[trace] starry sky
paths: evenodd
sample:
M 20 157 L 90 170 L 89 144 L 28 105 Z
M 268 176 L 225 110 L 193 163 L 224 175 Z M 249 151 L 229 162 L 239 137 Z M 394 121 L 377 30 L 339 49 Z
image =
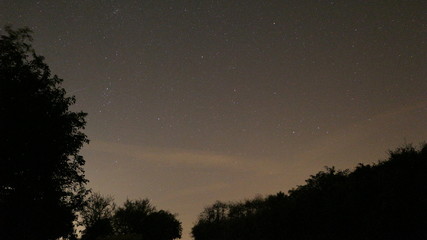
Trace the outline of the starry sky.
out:
M 86 133 L 92 141 L 80 152 L 86 159 L 86 174 L 94 191 L 113 196 L 119 204 L 127 199 L 149 198 L 155 206 L 178 214 L 184 228 L 183 240 L 188 240 L 191 227 L 204 207 L 218 200 L 232 201 L 289 190 L 326 166 L 351 169 L 358 163 L 372 163 L 387 156 L 387 151 L 407 143 L 417 144 L 427 140 L 427 43 L 427 1 L 419 0 L 326 1 L 320 0 L 257 0 L 142 0 L 138 1 L 122 0 L 60 0 L 54 1 L 0 0 L 0 25 L 11 24 L 15 27 L 29 26 L 34 32 L 34 47 L 39 54 L 44 55 L 53 73 L 64 79 L 63 87 L 78 100 L 72 109 L 88 112 Z

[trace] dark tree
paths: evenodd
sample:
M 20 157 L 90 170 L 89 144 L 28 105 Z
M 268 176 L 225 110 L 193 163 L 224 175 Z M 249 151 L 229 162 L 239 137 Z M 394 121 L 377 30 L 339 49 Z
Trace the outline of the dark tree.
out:
M 87 200 L 84 208 L 81 214 L 83 220 L 82 224 L 85 228 L 82 235 L 82 240 L 94 240 L 103 237 L 108 236 L 113 234 L 113 230 L 112 221 L 115 209 L 115 204 L 113 198 L 109 196 L 105 197 L 98 193 L 93 193 Z
M 159 210 L 161 211 L 154 212 L 149 215 L 148 216 L 143 227 L 144 228 L 143 235 L 144 239 L 151 240 L 171 240 L 181 238 L 182 229 L 181 224 L 175 217 L 174 215 L 164 210 Z
M 144 224 L 146 221 L 148 216 L 154 212 L 155 212 L 155 208 L 151 205 L 148 199 L 141 200 L 136 200 L 134 201 L 128 200 L 125 202 L 123 207 L 119 207 L 116 212 L 114 218 L 114 224 L 117 234 L 130 234 L 132 233 L 141 234 L 144 232 Z
M 0 36 L 0 239 L 4 240 L 27 239 L 56 239 L 60 237 L 68 238 L 73 236 L 73 222 L 76 218 L 76 211 L 81 210 L 86 192 L 85 187 L 86 181 L 83 170 L 84 160 L 78 153 L 83 144 L 88 142 L 86 135 L 81 132 L 85 125 L 85 113 L 69 111 L 69 107 L 75 103 L 75 98 L 66 96 L 66 92 L 60 85 L 63 80 L 52 74 L 43 57 L 36 54 L 31 44 L 32 40 L 30 29 L 13 30 L 9 27 L 5 27 Z
M 354 171 L 339 171 L 329 167 L 307 179 L 305 184 L 289 191 L 287 195 L 281 192 L 263 199 L 256 199 L 238 203 L 217 203 L 205 209 L 192 229 L 192 233 L 195 240 L 260 240 L 264 239 L 311 240 L 339 240 L 343 239 L 354 240 L 398 240 L 403 239 L 412 240 L 427 239 L 427 143 L 418 150 L 411 146 L 406 146 L 391 152 L 388 159 L 372 165 L 359 164 Z
M 155 207 L 151 205 L 148 199 L 136 200 L 127 200 L 122 207 L 115 209 L 115 205 L 111 197 L 103 197 L 99 194 L 92 194 L 89 198 L 81 216 L 83 220 L 82 222 L 85 229 L 82 236 L 82 240 L 171 240 L 181 238 L 182 229 L 181 222 L 177 220 L 175 215 L 163 210 L 157 211 Z
M 181 238 L 182 227 L 181 226 L 181 222 L 176 219 L 175 215 L 163 210 L 157 211 L 150 203 L 148 199 L 132 201 L 128 200 L 125 202 L 123 207 L 118 208 L 114 216 L 114 225 L 116 234 L 130 239 L 147 240 L 171 240 Z

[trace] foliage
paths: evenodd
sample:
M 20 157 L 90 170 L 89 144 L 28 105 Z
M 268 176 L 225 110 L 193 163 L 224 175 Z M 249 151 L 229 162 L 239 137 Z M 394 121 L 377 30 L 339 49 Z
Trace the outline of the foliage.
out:
M 123 207 L 118 208 L 115 214 L 114 219 L 116 231 L 121 234 L 125 234 L 134 233 L 142 234 L 143 230 L 143 225 L 147 218 L 151 213 L 155 212 L 155 208 L 151 205 L 148 199 L 139 200 L 133 201 L 128 200 L 125 202 Z
M 182 233 L 181 223 L 176 219 L 174 215 L 164 210 L 159 210 L 161 211 L 156 211 L 148 215 L 143 225 L 142 233 L 143 239 L 158 240 L 170 240 L 180 238 Z
M 73 222 L 76 218 L 75 214 L 83 205 L 83 200 L 86 193 L 85 187 L 86 181 L 83 168 L 85 162 L 82 156 L 78 154 L 83 144 L 88 142 L 86 135 L 81 132 L 85 125 L 85 113 L 69 111 L 69 107 L 75 103 L 75 97 L 66 97 L 66 92 L 61 86 L 62 79 L 51 73 L 42 56 L 36 54 L 32 46 L 31 32 L 28 28 L 13 30 L 9 27 L 5 27 L 0 38 L 0 163 L 0 239 L 55 239 L 61 237 L 71 237 L 73 233 Z
M 113 234 L 112 220 L 116 206 L 112 197 L 108 196 L 105 197 L 98 193 L 92 193 L 86 201 L 86 205 L 81 213 L 82 220 L 83 218 L 82 225 L 86 228 L 83 232 L 83 236 L 82 240 L 87 239 L 97 239 L 95 238 L 111 235 Z
M 197 240 L 231 239 L 235 240 L 268 239 L 361 239 L 427 239 L 427 145 L 423 145 L 419 151 L 410 145 L 390 152 L 389 160 L 370 165 L 359 164 L 354 171 L 338 171 L 333 168 L 327 168 L 306 180 L 306 184 L 291 190 L 286 194 L 280 192 L 265 198 L 235 203 L 216 203 L 204 210 L 192 230 L 193 237 Z
M 175 215 L 163 210 L 157 211 L 155 207 L 151 205 L 148 199 L 138 200 L 133 201 L 127 200 L 122 207 L 115 209 L 110 206 L 115 206 L 111 198 L 106 198 L 96 194 L 91 197 L 86 211 L 82 215 L 84 224 L 86 228 L 83 232 L 82 240 L 113 240 L 118 239 L 125 240 L 170 240 L 180 238 L 182 230 L 180 222 L 176 219 Z

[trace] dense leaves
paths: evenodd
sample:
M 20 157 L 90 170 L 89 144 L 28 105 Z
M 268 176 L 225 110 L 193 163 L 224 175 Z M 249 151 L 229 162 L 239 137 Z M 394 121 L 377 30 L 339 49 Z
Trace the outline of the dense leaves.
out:
M 338 171 L 333 168 L 329 168 L 310 177 L 305 184 L 289 191 L 287 195 L 283 193 L 238 203 L 224 203 L 218 202 L 204 210 L 192 230 L 195 240 L 234 239 L 250 239 L 347 239 L 427 239 L 427 144 L 419 150 L 409 146 L 392 151 L 388 160 L 372 165 L 358 165 L 354 171 Z
M 88 142 L 86 135 L 79 131 L 85 127 L 85 113 L 69 111 L 69 107 L 75 103 L 74 97 L 67 97 L 65 91 L 60 85 L 62 81 L 56 75 L 52 76 L 49 68 L 44 62 L 43 57 L 36 54 L 31 45 L 31 35 L 28 29 L 13 30 L 7 26 L 0 37 L 0 180 L 0 239 L 55 239 L 59 237 L 71 237 L 73 233 L 73 222 L 76 218 L 75 213 L 81 208 L 86 191 L 84 187 L 87 181 L 84 176 L 83 168 L 84 162 L 83 158 L 78 154 L 83 144 Z

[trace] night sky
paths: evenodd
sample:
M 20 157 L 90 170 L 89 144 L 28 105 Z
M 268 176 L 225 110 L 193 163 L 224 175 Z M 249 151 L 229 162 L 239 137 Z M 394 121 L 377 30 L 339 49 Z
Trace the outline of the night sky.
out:
M 259 0 L 129 1 L 125 0 L 93 1 L 73 0 L 44 1 L 0 0 L 0 25 L 11 24 L 16 28 L 28 25 L 34 32 L 34 47 L 39 54 L 44 55 L 53 73 L 64 79 L 63 87 L 78 100 L 72 109 L 88 112 L 86 133 L 91 141 L 81 152 L 87 162 L 85 168 L 90 187 L 95 191 L 114 196 L 118 204 L 127 199 L 149 198 L 155 206 L 178 214 L 184 228 L 183 240 L 189 239 L 189 230 L 204 207 L 218 200 L 231 201 L 289 190 L 326 166 L 352 169 L 358 162 L 371 163 L 387 157 L 387 151 L 407 143 L 419 143 L 427 140 L 427 0 L 349 1 Z

